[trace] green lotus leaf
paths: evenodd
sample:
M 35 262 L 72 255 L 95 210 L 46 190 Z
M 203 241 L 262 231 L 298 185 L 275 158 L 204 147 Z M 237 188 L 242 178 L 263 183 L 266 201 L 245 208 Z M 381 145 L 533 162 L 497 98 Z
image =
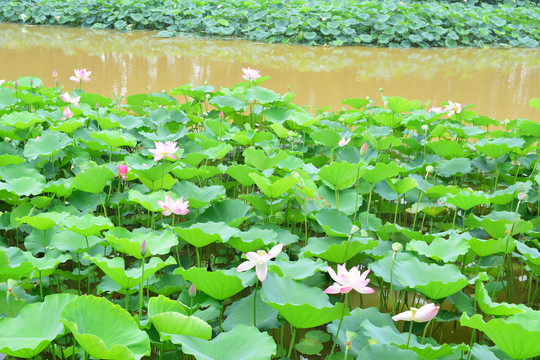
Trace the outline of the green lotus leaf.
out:
M 227 243 L 242 253 L 246 253 L 251 251 L 255 251 L 269 245 L 278 243 L 278 233 L 272 230 L 268 229 L 263 229 L 257 226 L 253 226 L 247 231 L 243 232 L 239 231 L 228 239 Z
M 60 264 L 72 259 L 70 255 L 61 253 L 57 250 L 53 250 L 46 253 L 44 257 L 36 258 L 26 251 L 24 254 L 26 258 L 33 266 L 35 270 L 34 277 L 43 277 L 48 276 L 54 273 L 59 264 Z
M 481 315 L 477 314 L 470 317 L 467 314 L 463 313 L 460 319 L 461 325 L 473 328 L 482 331 L 503 351 L 514 359 L 519 359 L 532 358 L 540 355 L 540 342 L 536 339 L 540 338 L 540 312 L 536 312 L 524 314 L 516 314 L 509 317 L 507 319 L 497 318 L 484 322 Z
M 116 257 L 112 259 L 104 258 L 100 254 L 96 254 L 96 256 L 85 255 L 84 258 L 91 261 L 99 267 L 103 272 L 124 289 L 130 289 L 140 284 L 142 276 L 143 281 L 147 279 L 152 275 L 164 267 L 170 265 L 176 264 L 176 262 L 171 256 L 164 261 L 157 257 L 152 257 L 149 262 L 145 264 L 143 277 L 141 267 L 133 267 L 126 270 L 124 259 L 120 257 Z
M 323 198 L 323 205 L 325 201 L 329 207 L 337 209 L 346 215 L 351 216 L 362 206 L 364 200 L 362 195 L 354 189 L 350 189 L 337 191 L 332 189 L 325 185 L 321 185 L 318 189 L 315 186 L 312 190 L 306 187 L 297 191 L 304 193 L 304 199 L 307 197 L 313 199 L 318 195 Z M 339 210 L 338 207 L 338 200 L 339 202 Z
M 153 192 L 148 194 L 143 194 L 139 191 L 133 189 L 128 191 L 128 198 L 130 202 L 136 203 L 141 205 L 147 210 L 154 212 L 163 211 L 163 209 L 158 205 L 157 201 L 165 201 L 165 195 L 169 193 L 162 190 Z M 175 194 L 170 194 L 173 200 L 177 200 Z
M 77 129 L 84 125 L 86 121 L 86 119 L 82 118 L 69 118 L 71 119 L 64 120 L 55 124 L 50 127 L 50 130 L 55 131 L 59 131 L 64 133 L 71 134 Z
M 220 333 L 214 340 L 206 341 L 201 339 L 180 335 L 171 335 L 171 341 L 175 344 L 181 344 L 183 353 L 194 355 L 196 359 L 215 360 L 229 359 L 242 360 L 266 360 L 271 358 L 277 352 L 277 347 L 273 339 L 266 332 L 262 333 L 255 328 L 243 325 L 237 325 L 231 331 Z
M 235 97 L 227 96 L 215 96 L 210 100 L 210 104 L 226 112 L 238 111 L 242 111 L 246 109 L 248 105 L 247 103 Z
M 409 177 L 407 177 L 403 179 L 391 178 L 387 178 L 386 180 L 389 186 L 398 194 L 403 194 L 417 187 L 418 183 L 416 179 Z
M 472 237 L 474 238 L 469 239 L 469 246 L 474 252 L 480 256 L 486 256 L 494 254 L 503 253 L 507 253 L 509 254 L 513 252 L 516 245 L 515 239 L 509 236 L 505 236 L 497 239 L 491 239 L 483 240 Z
M 365 171 L 361 177 L 371 184 L 375 184 L 388 178 L 391 178 L 396 176 L 400 173 L 404 171 L 404 168 L 400 166 L 393 162 L 386 164 L 382 162 L 377 162 L 376 166 L 367 166 Z
M 216 241 L 221 241 L 225 242 L 229 240 L 230 237 L 238 233 L 239 230 L 233 228 L 222 222 L 208 222 L 204 223 L 193 223 L 186 227 L 175 226 L 173 229 L 182 239 L 194 246 L 199 247 L 204 247 Z
M 37 229 L 42 230 L 46 230 L 62 222 L 64 218 L 70 214 L 64 212 L 58 213 L 59 212 L 48 211 L 50 212 L 36 214 L 36 215 L 22 217 L 19 221 L 19 223 L 24 223 L 29 225 Z
M 315 256 L 335 263 L 341 264 L 353 257 L 362 251 L 375 248 L 378 244 L 374 239 L 368 238 L 362 238 L 354 236 L 347 243 L 347 240 L 343 238 L 332 237 L 320 238 L 309 238 L 307 246 L 303 247 L 300 256 L 305 257 Z
M 90 236 L 86 238 L 82 235 L 77 234 L 71 231 L 65 230 L 63 231 L 59 231 L 53 234 L 51 238 L 50 247 L 52 247 L 62 251 L 66 251 L 80 253 L 87 251 L 88 248 L 92 248 L 101 242 L 103 242 L 103 238 L 96 236 Z
M 60 321 L 60 316 L 65 306 L 77 298 L 77 295 L 71 294 L 53 294 L 45 297 L 43 302 L 30 304 L 21 309 L 17 317 L 13 318 L 7 318 L 0 321 L 0 352 L 10 356 L 26 358 L 34 358 L 39 354 L 54 340 L 60 335 L 64 333 L 64 327 Z
M 8 114 L 3 115 L 1 119 L 3 125 L 11 126 L 20 129 L 25 129 L 29 128 L 38 123 L 45 122 L 46 120 L 45 118 L 41 117 L 35 112 L 21 111 L 16 112 L 12 112 Z
M 420 254 L 439 261 L 441 260 L 445 262 L 455 262 L 459 256 L 466 254 L 469 249 L 468 241 L 464 237 L 454 236 L 450 236 L 448 240 L 441 237 L 436 238 L 428 245 L 426 242 L 413 240 L 407 244 L 407 250 L 414 250 Z
M 62 178 L 54 181 L 49 181 L 45 186 L 43 191 L 46 193 L 52 193 L 56 194 L 57 197 L 69 197 L 72 191 L 71 188 L 71 179 Z
M 7 179 L 5 184 L 0 182 L 0 190 L 4 190 L 18 195 L 19 196 L 25 196 L 36 195 L 41 194 L 44 188 L 44 184 L 40 182 L 36 181 L 36 179 L 32 177 L 25 177 L 27 176 L 14 179 Z
M 455 141 L 445 140 L 438 140 L 440 141 L 429 142 L 426 146 L 430 149 L 436 154 L 444 158 L 456 158 L 463 157 L 464 151 L 460 143 Z
M 200 188 L 193 183 L 186 181 L 181 181 L 172 186 L 171 191 L 175 193 L 180 197 L 183 197 L 183 201 L 189 200 L 190 204 L 189 203 L 190 208 L 200 208 L 216 200 L 226 198 L 226 192 L 224 187 L 216 185 Z
M 138 360 L 145 356 L 150 355 L 150 340 L 146 332 L 139 330 L 138 325 L 128 312 L 119 306 L 112 304 L 107 298 L 102 298 L 91 296 L 81 296 L 66 306 L 63 311 L 60 320 L 73 334 L 78 343 L 90 356 L 100 359 L 115 359 Z
M 338 190 L 342 190 L 348 188 L 353 185 L 356 180 L 358 175 L 362 175 L 364 169 L 358 170 L 358 164 L 353 164 L 346 162 L 341 162 L 333 161 L 330 165 L 326 165 L 321 168 L 318 174 L 319 178 L 328 186 L 333 189 Z
M 124 228 L 115 227 L 106 233 L 106 239 L 116 250 L 130 255 L 138 259 L 142 259 L 141 248 L 143 241 L 145 241 L 148 249 L 148 253 L 152 255 L 166 255 L 170 253 L 171 247 L 178 245 L 178 241 L 177 237 L 173 232 L 166 230 L 158 232 L 145 228 L 139 228 L 131 232 Z
M 351 98 L 347 99 L 344 99 L 340 102 L 343 104 L 348 105 L 356 109 L 359 109 L 363 107 L 369 103 L 369 100 L 368 100 L 364 98 Z
M 408 112 L 412 110 L 418 110 L 420 107 L 420 103 L 418 100 L 414 100 L 410 101 L 402 97 L 385 97 L 385 100 L 388 107 L 393 113 L 399 113 Z
M 105 130 L 103 131 L 92 132 L 92 137 L 99 139 L 106 143 L 110 147 L 114 149 L 119 147 L 126 146 L 133 147 L 138 143 L 134 136 L 127 133 L 116 130 Z
M 185 280 L 189 281 L 195 285 L 196 289 L 202 291 L 217 300 L 224 300 L 242 291 L 246 286 L 244 282 L 249 278 L 254 278 L 248 273 L 242 273 L 238 272 L 234 269 L 226 270 L 217 270 L 212 272 L 202 268 L 192 267 L 191 269 L 185 270 L 181 268 L 176 269 L 174 273 L 182 276 Z
M 338 145 L 338 144 L 341 139 L 341 137 L 337 130 L 331 129 L 322 129 L 314 131 L 310 134 L 311 138 L 318 143 L 322 144 L 329 148 L 332 148 Z
M 500 238 L 505 237 L 514 226 L 513 236 L 515 234 L 516 226 L 523 221 L 519 219 L 519 216 L 512 212 L 502 211 L 494 211 L 489 214 L 490 215 L 479 217 L 473 214 L 469 215 L 469 217 L 465 219 L 464 224 L 471 227 L 480 227 L 486 231 L 492 238 Z
M 64 229 L 71 231 L 83 236 L 87 237 L 93 235 L 98 235 L 101 231 L 114 228 L 114 226 L 110 220 L 111 219 L 101 216 L 94 216 L 88 213 L 81 216 L 75 216 L 71 215 L 65 218 L 62 222 Z
M 459 345 L 452 345 L 446 344 L 438 345 L 432 338 L 425 339 L 425 344 L 421 344 L 419 340 L 416 336 L 411 336 L 408 349 L 409 349 L 415 352 L 424 359 L 431 360 L 438 359 L 442 357 L 453 353 L 460 350 L 468 350 L 467 346 L 463 344 Z M 378 326 L 373 324 L 368 320 L 364 320 L 361 324 L 363 328 L 363 334 L 371 338 L 378 340 L 380 344 L 396 345 L 402 349 L 406 349 L 408 334 L 404 333 L 400 334 L 395 332 L 390 326 Z
M 226 199 L 214 204 L 203 212 L 199 217 L 197 221 L 202 222 L 210 221 L 215 222 L 223 222 L 232 227 L 238 227 L 247 219 L 251 216 L 249 205 L 240 200 Z
M 18 279 L 23 278 L 28 276 L 32 273 L 33 269 L 33 265 L 27 260 L 24 254 L 18 247 L 0 248 L 0 283 L 8 280 L 9 279 Z
M 297 183 L 298 179 L 292 177 L 278 178 L 277 180 L 268 178 L 254 173 L 250 173 L 249 175 L 253 180 L 255 184 L 259 187 L 264 194 L 271 198 L 278 198 L 284 193 L 288 191 Z
M 31 139 L 27 142 L 23 153 L 26 158 L 30 160 L 34 160 L 39 156 L 51 156 L 55 154 L 61 150 L 73 141 L 67 134 L 50 131 L 44 131 L 38 139 Z
M 257 86 L 254 86 L 248 89 L 247 89 L 245 94 L 246 100 L 254 100 L 261 104 L 265 104 L 273 102 L 280 99 L 281 97 L 280 95 L 271 90 Z
M 443 160 L 440 164 L 437 174 L 444 177 L 449 177 L 457 175 L 464 175 L 470 173 L 472 170 L 471 161 L 467 158 L 454 158 L 450 160 Z
M 349 218 L 337 209 L 331 209 L 323 208 L 316 214 L 316 218 L 317 222 L 321 225 L 326 234 L 330 236 L 343 237 L 348 238 L 351 234 L 353 224 Z
M 262 174 L 258 170 L 250 166 L 246 165 L 232 165 L 227 168 L 225 172 L 226 173 L 239 182 L 242 186 L 250 186 L 254 184 L 253 179 L 248 175 L 251 173 Z
M 520 148 L 524 145 L 524 140 L 520 138 L 515 137 L 511 138 L 505 138 L 501 137 L 496 139 L 488 138 L 482 139 L 475 144 L 475 147 L 477 151 L 485 155 L 496 159 L 502 156 L 511 152 L 511 149 Z
M 137 177 L 141 179 L 145 179 L 152 183 L 159 181 L 173 169 L 176 165 L 173 163 L 166 162 L 162 162 L 158 164 L 154 161 L 150 159 L 145 158 L 141 156 L 136 156 L 132 155 L 125 158 L 126 164 L 131 168 L 133 172 Z
M 251 294 L 234 302 L 234 303 L 227 307 L 224 313 L 226 319 L 222 324 L 224 331 L 231 331 L 236 326 L 240 324 L 251 326 L 253 326 L 253 299 L 254 293 L 252 292 Z M 262 331 L 266 331 L 273 328 L 279 328 L 280 324 L 277 318 L 278 312 L 260 299 L 260 293 L 257 293 L 256 310 L 257 328 Z
M 268 267 L 281 276 L 283 276 L 297 280 L 302 280 L 306 278 L 314 275 L 317 271 L 322 272 L 326 272 L 326 263 L 319 259 L 315 261 L 308 258 L 301 258 L 297 261 L 291 261 L 285 258 L 281 258 L 274 261 L 274 263 Z
M 315 340 L 307 338 L 303 338 L 298 341 L 295 345 L 295 349 L 299 352 L 303 354 L 310 355 L 316 355 L 320 353 L 323 349 L 325 347 L 319 342 Z
M 284 151 L 279 151 L 271 155 L 268 155 L 262 150 L 251 147 L 244 150 L 243 154 L 246 164 L 250 164 L 256 168 L 260 171 L 262 171 L 276 167 L 279 162 L 288 158 L 289 154 Z
M 295 328 L 309 328 L 319 326 L 338 318 L 342 315 L 343 311 L 348 315 L 348 310 L 343 303 L 331 304 L 327 295 L 320 288 L 313 288 L 288 278 L 282 278 L 274 273 L 268 273 L 267 277 L 263 283 L 261 293 L 261 299 L 276 310 Z
M 489 296 L 487 291 L 482 281 L 478 280 L 476 282 L 475 297 L 481 310 L 486 314 L 498 316 L 506 316 L 520 313 L 524 313 L 533 310 L 522 304 L 510 304 L 505 302 L 499 303 L 493 302 Z
M 12 164 L 19 164 L 24 162 L 24 158 L 20 156 L 16 155 L 8 154 L 3 154 L 1 155 L 0 156 L 0 166 L 4 166 Z
M 71 189 L 78 189 L 85 192 L 97 194 L 101 193 L 109 180 L 115 175 L 108 167 L 104 166 L 93 166 L 85 169 L 78 173 L 73 179 L 71 185 Z
M 489 201 L 484 193 L 480 191 L 476 191 L 472 192 L 470 191 L 464 190 L 454 195 L 447 196 L 446 202 L 454 205 L 463 210 L 468 210 L 478 205 L 483 204 L 489 204 Z
M 537 249 L 529 247 L 525 244 L 521 242 L 517 241 L 516 241 L 515 245 L 520 253 L 532 264 L 536 266 L 536 265 L 540 265 L 540 253 Z
M 212 327 L 202 320 L 194 316 L 188 316 L 185 305 L 161 295 L 159 296 L 150 298 L 148 306 L 148 315 L 152 323 L 161 336 L 162 341 L 170 339 L 169 334 L 184 335 L 192 336 L 208 340 L 212 337 Z
M 471 359 L 476 360 L 513 360 L 507 355 L 499 348 L 497 346 L 489 347 L 485 345 L 479 345 L 478 343 L 474 343 L 471 349 Z
M 377 344 L 369 344 L 361 349 L 358 353 L 359 359 L 386 359 L 397 358 L 401 360 L 421 360 L 425 359 L 412 350 L 399 348 L 393 345 L 379 343 Z

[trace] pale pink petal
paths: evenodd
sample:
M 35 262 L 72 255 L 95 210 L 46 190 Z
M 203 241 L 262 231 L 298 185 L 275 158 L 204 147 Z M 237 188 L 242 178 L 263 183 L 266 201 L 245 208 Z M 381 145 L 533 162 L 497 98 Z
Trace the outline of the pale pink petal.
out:
M 330 267 L 327 266 L 327 269 L 329 273 L 332 278 L 336 283 L 340 281 L 341 281 L 341 278 L 340 280 L 334 270 Z
M 264 262 L 258 262 L 256 265 L 256 272 L 257 276 L 262 283 L 266 278 L 267 276 L 267 264 Z
M 375 290 L 366 286 L 360 289 L 357 289 L 355 288 L 356 291 L 361 294 L 371 294 L 375 292 Z
M 340 293 L 346 293 L 350 292 L 353 288 L 350 286 L 345 286 L 347 287 L 342 287 L 340 291 Z
M 248 252 L 247 254 L 246 252 L 246 257 L 251 261 L 254 263 L 257 263 L 261 261 L 261 256 L 256 252 Z
M 163 201 L 159 200 L 156 201 L 158 205 L 162 208 L 165 208 L 166 206 L 166 205 Z
M 324 289 L 324 293 L 331 294 L 335 294 L 340 293 L 342 287 L 337 283 L 335 283 L 329 287 L 325 290 Z
M 438 312 L 439 308 L 439 306 L 435 306 L 435 305 L 431 303 L 425 305 L 418 309 L 414 315 L 414 321 L 417 322 L 426 322 L 430 320 L 436 316 Z
M 413 317 L 412 315 L 412 311 L 409 310 L 396 315 L 391 318 L 395 321 L 405 320 L 403 321 L 412 321 Z
M 285 244 L 281 243 L 276 245 L 269 251 L 268 256 L 268 260 L 264 260 L 267 261 L 277 256 L 281 252 L 284 245 Z
M 246 271 L 252 268 L 257 264 L 251 261 L 246 261 L 239 265 L 236 269 L 236 271 L 241 272 Z

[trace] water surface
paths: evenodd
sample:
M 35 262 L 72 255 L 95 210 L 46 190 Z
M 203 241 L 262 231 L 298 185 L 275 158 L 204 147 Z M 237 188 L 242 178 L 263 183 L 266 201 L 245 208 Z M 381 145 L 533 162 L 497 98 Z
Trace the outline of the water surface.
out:
M 86 68 L 93 72 L 91 82 L 84 84 L 84 90 L 110 96 L 114 94 L 130 94 L 168 90 L 188 83 L 229 87 L 242 80 L 242 67 L 251 67 L 272 78 L 262 84 L 280 93 L 292 91 L 296 94 L 295 102 L 301 105 L 328 106 L 335 110 L 342 108 L 340 101 L 345 98 L 370 96 L 380 104 L 378 89 L 383 88 L 386 96 L 398 96 L 425 101 L 432 100 L 433 105 L 448 100 L 473 105 L 478 113 L 501 119 L 523 117 L 540 120 L 540 112 L 528 106 L 530 98 L 540 97 L 540 49 L 401 49 L 350 47 L 338 48 L 256 43 L 240 40 L 219 40 L 182 37 L 176 38 L 159 38 L 155 32 L 132 32 L 124 33 L 108 30 L 50 27 L 0 23 L 0 79 L 13 80 L 20 76 L 33 75 L 42 78 L 46 85 L 53 86 L 52 70 L 56 69 L 61 83 L 69 91 L 76 86 L 69 80 L 74 68 Z

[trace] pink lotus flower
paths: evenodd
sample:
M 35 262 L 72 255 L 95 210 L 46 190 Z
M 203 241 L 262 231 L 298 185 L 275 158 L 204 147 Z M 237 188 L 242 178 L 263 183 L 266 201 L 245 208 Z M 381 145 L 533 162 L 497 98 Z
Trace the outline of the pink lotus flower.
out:
M 120 175 L 124 181 L 127 177 L 126 175 L 128 171 L 128 165 L 121 163 L 118 166 L 119 177 Z
M 165 195 L 165 202 L 158 200 L 157 203 L 160 207 L 164 209 L 162 213 L 163 215 L 168 216 L 172 213 L 179 215 L 185 215 L 189 213 L 188 207 L 189 205 L 189 201 L 183 201 L 183 196 L 178 201 L 174 201 L 169 195 Z
M 57 76 L 58 78 L 58 74 L 56 70 L 54 69 L 53 68 L 52 75 L 52 76 L 56 78 Z
M 399 321 L 399 320 L 419 322 L 426 322 L 434 318 L 438 312 L 440 306 L 436 306 L 431 303 L 425 305 L 418 309 L 413 307 L 409 310 L 391 317 L 395 321 Z
M 68 108 L 70 107 L 65 107 L 63 111 L 64 118 L 60 118 L 63 120 L 73 117 L 73 112 Z
M 147 255 L 148 251 L 148 247 L 145 241 L 144 239 L 140 250 L 142 256 L 145 257 Z
M 375 290 L 366 286 L 371 281 L 366 279 L 370 271 L 369 269 L 360 274 L 357 265 L 347 272 L 345 265 L 337 265 L 337 275 L 331 267 L 326 267 L 330 275 L 335 282 L 335 283 L 323 291 L 328 294 L 347 293 L 353 289 L 362 294 L 370 294 L 375 292 Z
M 190 289 L 189 287 L 188 293 L 191 298 L 194 298 L 195 297 L 197 292 L 196 293 L 196 288 L 194 284 L 191 284 Z
M 76 83 L 80 83 L 82 81 L 90 82 L 90 76 L 92 72 L 93 71 L 87 71 L 85 67 L 84 69 L 77 70 L 79 69 L 74 69 L 75 76 L 71 76 L 70 79 Z
M 220 111 L 219 115 L 219 119 L 223 120 L 224 119 L 224 115 L 223 111 Z
M 344 137 L 343 136 L 339 142 L 339 146 L 342 147 L 346 145 L 350 142 L 351 138 L 347 138 L 347 139 Z
M 80 96 L 74 97 L 72 98 L 68 92 L 66 92 L 61 94 L 61 99 L 65 102 L 72 104 L 74 106 L 79 108 L 79 102 L 81 97 Z
M 172 141 L 168 141 L 164 143 L 159 141 L 155 141 L 156 149 L 149 149 L 148 151 L 154 155 L 154 161 L 158 161 L 166 157 L 173 159 L 177 159 L 177 155 L 173 155 L 178 151 L 177 143 Z
M 253 81 L 261 77 L 261 76 L 258 70 L 254 69 L 252 69 L 248 67 L 249 68 L 242 68 L 244 75 L 242 75 L 242 77 L 244 80 Z
M 454 102 L 450 101 L 449 100 L 448 105 L 445 106 L 445 110 L 448 111 L 448 116 L 450 117 L 455 114 L 453 113 L 459 114 L 462 110 L 461 104 L 457 103 L 452 103 Z
M 249 252 L 245 254 L 249 261 L 244 262 L 237 267 L 235 271 L 241 272 L 246 271 L 256 266 L 256 274 L 259 280 L 262 282 L 266 279 L 267 275 L 267 262 L 277 256 L 281 251 L 284 245 L 285 244 L 281 243 L 272 248 L 267 254 L 266 251 L 260 250 L 256 252 Z
M 360 154 L 363 156 L 365 156 L 367 152 L 368 148 L 367 142 L 363 144 L 360 150 Z

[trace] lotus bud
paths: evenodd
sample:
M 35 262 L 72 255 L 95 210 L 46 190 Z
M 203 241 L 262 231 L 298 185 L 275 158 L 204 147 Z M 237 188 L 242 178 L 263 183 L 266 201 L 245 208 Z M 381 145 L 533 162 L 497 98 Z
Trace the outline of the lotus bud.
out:
M 520 202 L 527 199 L 528 195 L 527 197 L 527 193 L 523 192 L 519 192 L 518 195 L 518 199 Z
M 429 164 L 426 168 L 426 173 L 428 174 L 433 173 L 434 169 L 434 167 L 430 165 Z
M 421 126 L 422 131 L 427 132 L 429 128 L 428 125 L 425 124 Z
M 118 170 L 120 175 L 121 175 L 124 180 L 126 179 L 126 175 L 128 171 L 128 165 L 121 163 L 118 166 Z
M 394 252 L 399 252 L 403 250 L 403 246 L 402 244 L 398 242 L 394 242 L 393 244 L 392 242 L 392 248 Z
M 188 293 L 191 298 L 194 298 L 196 295 L 196 288 L 194 284 L 192 284 L 189 289 Z
M 148 248 L 145 240 L 143 240 L 143 243 L 142 243 L 140 251 L 142 256 L 144 257 L 146 256 L 148 252 Z
M 223 111 L 220 111 L 219 115 L 219 119 L 223 120 L 224 119 L 224 115 Z
M 365 156 L 367 152 L 368 148 L 367 142 L 365 142 L 362 146 L 360 150 L 360 152 L 361 156 Z

